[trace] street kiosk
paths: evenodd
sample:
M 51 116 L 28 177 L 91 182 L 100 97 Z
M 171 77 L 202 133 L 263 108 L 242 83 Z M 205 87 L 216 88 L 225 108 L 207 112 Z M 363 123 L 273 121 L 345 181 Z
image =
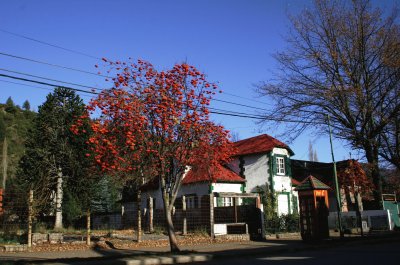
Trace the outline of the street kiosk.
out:
M 330 237 L 329 236 L 328 220 L 329 210 L 328 190 L 331 188 L 313 176 L 310 175 L 294 189 L 298 191 L 300 211 L 300 220 L 301 236 L 304 241 L 314 241 Z

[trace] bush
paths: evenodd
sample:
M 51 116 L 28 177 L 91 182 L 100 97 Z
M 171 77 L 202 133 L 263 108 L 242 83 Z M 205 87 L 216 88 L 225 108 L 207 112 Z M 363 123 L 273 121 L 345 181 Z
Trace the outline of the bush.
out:
M 267 233 L 272 233 L 291 232 L 298 232 L 300 231 L 299 222 L 299 215 L 297 214 L 290 214 L 278 216 L 277 214 L 273 214 L 275 215 L 270 215 L 269 218 L 265 218 L 265 229 Z

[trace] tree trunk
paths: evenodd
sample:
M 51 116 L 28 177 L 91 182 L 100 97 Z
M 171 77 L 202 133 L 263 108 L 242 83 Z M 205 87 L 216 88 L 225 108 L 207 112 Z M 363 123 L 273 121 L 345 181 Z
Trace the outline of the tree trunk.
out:
M 2 184 L 3 192 L 5 191 L 6 187 L 7 173 L 8 163 L 7 159 L 8 153 L 7 139 L 8 138 L 4 137 L 3 144 L 2 157 L 2 161 L 3 175 Z
M 172 210 L 170 210 L 167 208 L 164 210 L 166 219 L 168 235 L 169 236 L 170 248 L 171 253 L 181 252 L 178 246 L 176 235 L 174 229 L 172 218 Z
M 32 246 L 32 229 L 33 211 L 33 190 L 31 190 L 29 191 L 28 206 L 28 240 L 27 238 L 28 242 L 27 241 L 28 248 L 31 248 Z
M 359 196 L 358 192 L 354 192 L 356 212 L 356 217 L 358 228 L 359 226 L 361 236 L 364 236 L 362 224 L 362 218 L 360 206 L 359 200 Z
M 365 147 L 366 154 L 366 158 L 369 164 L 370 168 L 370 172 L 373 182 L 374 186 L 373 193 L 374 199 L 378 208 L 382 209 L 383 205 L 382 204 L 382 180 L 380 174 L 379 166 L 378 161 L 378 148 L 373 146 L 372 143 L 371 145 L 366 148 Z
M 57 177 L 56 199 L 56 212 L 54 229 L 61 229 L 63 228 L 62 221 L 62 209 L 63 191 L 62 184 L 63 182 L 61 169 L 60 168 Z
M 166 181 L 162 179 L 161 181 L 161 185 L 162 195 L 164 207 L 164 212 L 169 239 L 171 253 L 180 252 L 180 250 L 178 246 L 177 240 L 174 229 L 172 217 L 172 208 L 170 204 L 169 197 L 168 193 L 166 191 L 165 182 Z
M 142 229 L 141 224 L 141 192 L 140 187 L 137 192 L 137 242 L 141 242 Z
M 90 246 L 91 242 L 91 228 L 90 230 L 91 224 L 91 215 L 90 217 L 91 213 L 89 208 L 87 211 L 86 221 L 87 219 L 87 227 L 86 242 L 87 246 Z

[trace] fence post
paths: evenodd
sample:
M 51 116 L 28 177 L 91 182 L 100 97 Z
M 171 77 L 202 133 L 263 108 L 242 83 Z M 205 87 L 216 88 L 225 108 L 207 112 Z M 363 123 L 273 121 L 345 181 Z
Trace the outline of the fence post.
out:
M 154 232 L 153 217 L 153 198 L 151 197 L 149 197 L 149 212 L 148 216 L 149 220 L 149 232 L 152 233 Z
M 183 221 L 183 235 L 186 235 L 187 233 L 187 219 L 186 212 L 187 214 L 186 209 L 186 197 L 184 196 L 182 196 L 182 205 Z
M 91 215 L 90 217 L 91 213 L 89 208 L 88 207 L 87 214 L 87 235 L 86 242 L 87 246 L 90 246 L 91 242 L 91 228 L 90 230 L 91 224 Z
M 213 237 L 214 237 L 214 196 L 212 192 L 209 197 L 209 201 L 210 219 L 210 236 Z
M 31 190 L 29 191 L 28 208 L 28 240 L 27 245 L 28 243 L 28 248 L 31 248 L 32 246 L 32 228 L 33 210 L 33 190 Z
M 141 235 L 142 231 L 141 222 L 141 192 L 140 187 L 137 192 L 137 242 L 141 242 Z
M 4 189 L 0 188 L 0 217 L 3 213 L 3 190 Z

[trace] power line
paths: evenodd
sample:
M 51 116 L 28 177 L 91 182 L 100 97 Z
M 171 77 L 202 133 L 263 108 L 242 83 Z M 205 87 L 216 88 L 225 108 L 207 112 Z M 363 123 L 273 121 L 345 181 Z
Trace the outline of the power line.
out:
M 25 57 L 14 55 L 7 53 L 0 52 L 0 55 L 9 57 L 13 58 L 27 61 L 36 63 L 50 66 L 59 68 L 73 71 L 92 75 L 99 76 L 99 77 L 112 78 L 112 77 L 84 70 L 60 65 L 41 61 Z M 221 102 L 234 105 L 241 106 L 249 108 L 256 109 L 264 111 L 269 111 L 265 109 L 244 104 L 239 103 L 223 100 L 217 99 L 213 99 L 213 101 Z M 239 96 L 238 96 L 234 95 L 237 97 L 244 98 Z M 233 95 L 233 94 L 226 93 L 226 94 Z
M 110 76 L 106 76 L 101 74 L 96 73 L 87 71 L 86 70 L 78 69 L 70 67 L 60 65 L 46 62 L 41 61 L 24 57 L 10 54 L 6 53 L 0 52 L 0 56 L 1 55 L 13 58 L 27 61 L 36 63 L 50 66 L 60 68 L 83 73 L 98 76 L 100 77 L 111 78 Z
M 223 115 L 228 116 L 238 117 L 247 118 L 254 119 L 258 119 L 260 120 L 264 118 L 252 116 L 246 115 L 237 114 L 231 113 L 227 113 L 215 111 L 210 111 L 210 113 L 215 114 Z
M 71 49 L 60 46 L 36 39 L 20 34 L 16 33 L 6 30 L 0 28 L 0 31 L 14 36 L 32 41 L 42 44 L 46 45 L 66 51 L 84 56 L 99 60 L 103 59 L 102 58 L 88 54 L 86 53 Z M 2 55 L 9 56 L 20 59 L 27 60 L 34 62 L 53 66 L 80 72 L 84 72 L 88 74 L 98 75 L 104 77 L 108 77 L 106 76 L 97 74 L 83 70 L 76 69 L 69 67 L 62 66 L 48 63 L 35 60 L 17 56 L 7 55 L 3 53 L 1 53 Z M 267 103 L 253 99 L 241 96 L 226 92 L 224 92 L 224 94 L 235 97 L 247 100 L 252 102 L 256 102 L 262 104 L 268 105 Z M 251 108 L 258 109 L 260 109 L 259 108 L 253 107 Z M 244 107 L 248 107 L 250 106 L 246 106 Z
M 223 92 L 223 94 L 224 94 L 235 97 L 243 99 L 250 101 L 255 102 L 266 105 L 270 105 L 269 104 L 264 102 L 249 98 L 241 96 L 226 92 Z
M 45 82 L 38 81 L 30 79 L 13 76 L 10 75 L 0 74 L 0 76 L 17 80 L 39 84 L 55 87 L 61 87 L 65 88 L 79 92 L 87 93 L 89 94 L 93 94 L 97 95 L 98 93 L 90 91 L 74 88 L 69 87 L 60 85 L 53 84 Z
M 211 100 L 215 101 L 231 104 L 239 106 L 241 106 L 254 109 L 262 110 L 265 111 L 269 111 L 266 109 L 256 107 L 243 104 L 239 103 L 237 103 L 229 101 L 221 100 L 217 99 L 213 99 Z
M 217 108 L 209 107 L 209 109 L 214 111 L 221 112 L 236 114 L 241 115 L 245 115 L 254 117 L 258 117 L 262 118 L 264 117 L 260 115 L 256 115 L 249 113 L 239 112 L 235 111 L 225 110 Z
M 24 84 L 16 82 L 4 80 L 0 80 L 0 82 L 8 83 L 13 84 L 24 86 L 35 88 L 51 91 L 55 91 L 54 90 L 53 88 L 49 88 L 34 86 L 26 84 Z
M 85 85 L 73 83 L 59 80 L 48 78 L 34 75 L 21 72 L 0 68 L 1 71 L 3 71 L 11 73 L 23 75 L 27 76 L 41 79 L 50 81 L 59 82 L 65 84 L 77 86 L 85 88 L 93 89 L 98 90 L 102 90 L 100 89 Z
M 282 122 L 290 122 L 307 123 L 311 123 L 313 122 L 301 121 L 290 120 L 282 119 L 273 119 L 266 117 L 244 113 L 231 111 L 221 110 L 222 109 L 208 108 L 211 109 L 210 113 L 228 116 L 247 118 L 254 119 L 262 120 L 266 120 Z M 2 74 L 0 74 L 0 76 L 13 79 L 39 84 L 55 87 L 61 87 L 69 89 L 77 92 L 81 92 L 96 95 L 100 94 L 99 93 L 70 87 L 62 86 L 45 82 L 38 81 L 30 79 L 13 76 Z
M 60 49 L 66 51 L 84 56 L 95 59 L 100 60 L 101 60 L 101 58 L 85 53 L 71 49 L 62 47 L 62 46 L 57 45 L 53 44 L 43 41 L 29 37 L 24 35 L 11 32 L 0 28 L 0 31 L 14 36 L 32 41 L 45 45 Z
M 36 86 L 26 84 L 10 81 L 4 80 L 0 80 L 0 82 L 8 83 L 22 86 L 30 87 L 40 89 L 51 91 L 54 91 L 54 86 L 53 88 L 49 88 Z M 85 94 L 81 95 L 83 94 L 79 95 L 85 97 L 90 97 L 91 99 L 91 96 Z

